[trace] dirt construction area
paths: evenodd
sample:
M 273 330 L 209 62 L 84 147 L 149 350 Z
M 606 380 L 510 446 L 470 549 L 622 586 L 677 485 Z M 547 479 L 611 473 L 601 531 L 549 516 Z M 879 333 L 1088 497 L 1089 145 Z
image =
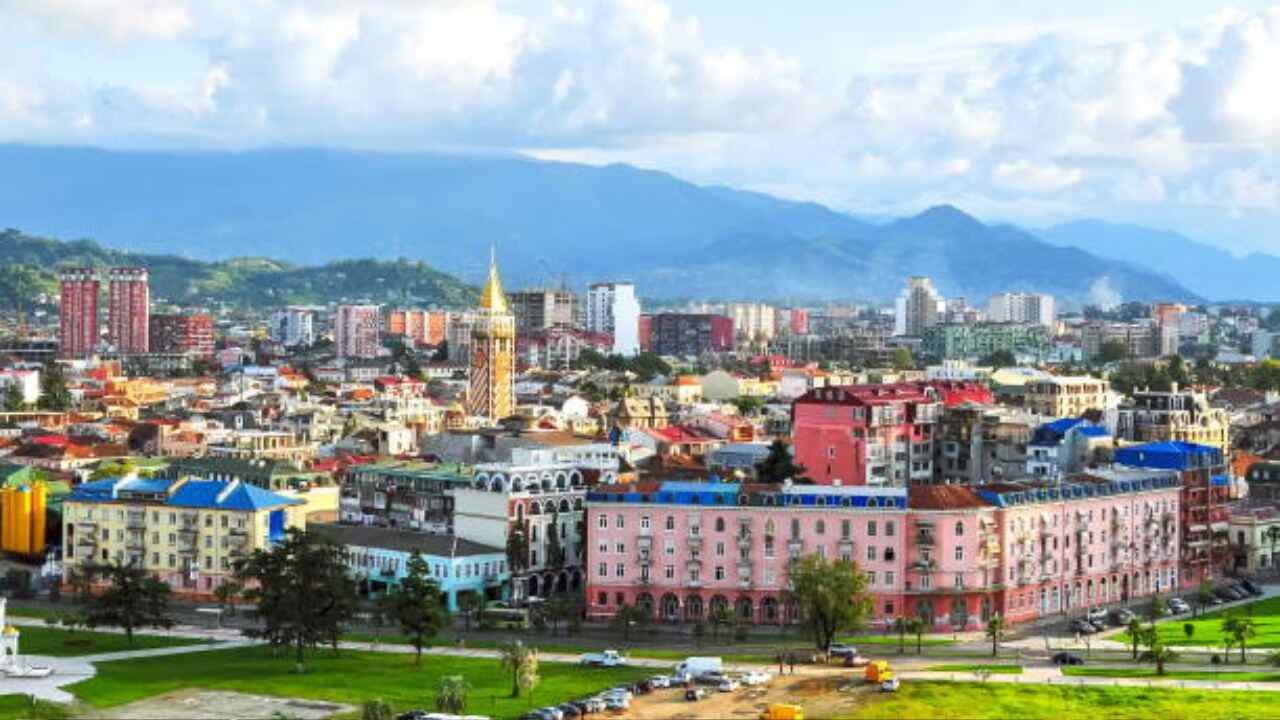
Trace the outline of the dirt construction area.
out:
M 306 700 L 268 697 L 231 692 L 207 691 L 178 691 L 114 708 L 104 713 L 103 717 L 121 720 L 252 720 L 267 720 L 273 717 L 284 717 L 300 720 L 322 720 L 336 714 L 354 712 L 355 708 L 347 705 Z
M 692 720 L 696 718 L 755 719 L 772 703 L 793 703 L 803 706 L 807 717 L 824 718 L 847 716 L 873 689 L 861 680 L 860 674 L 847 670 L 808 669 L 802 674 L 775 677 L 766 685 L 722 693 L 710 688 L 707 698 L 694 702 L 685 701 L 683 688 L 659 689 L 650 694 L 635 697 L 629 710 L 619 717 L 651 720 Z

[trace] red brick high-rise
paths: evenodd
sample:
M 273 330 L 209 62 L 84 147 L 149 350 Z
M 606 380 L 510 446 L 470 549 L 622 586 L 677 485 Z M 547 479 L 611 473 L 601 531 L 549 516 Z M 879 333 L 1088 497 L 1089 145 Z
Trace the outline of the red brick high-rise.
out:
M 133 267 L 119 267 L 108 270 L 109 289 L 108 294 L 108 326 L 110 342 L 119 354 L 143 354 L 149 352 L 149 274 L 145 268 Z
M 157 314 L 150 317 L 150 344 L 152 353 L 181 353 L 203 358 L 212 357 L 214 350 L 213 322 L 210 315 L 204 314 L 181 315 L 177 314 Z
M 96 271 L 92 268 L 67 268 L 60 273 L 59 356 L 65 358 L 82 358 L 92 354 L 98 340 L 98 299 L 100 285 Z

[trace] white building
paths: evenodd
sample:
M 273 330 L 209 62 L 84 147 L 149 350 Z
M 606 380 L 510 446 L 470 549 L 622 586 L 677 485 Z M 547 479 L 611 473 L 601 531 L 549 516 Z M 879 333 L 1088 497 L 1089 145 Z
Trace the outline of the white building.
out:
M 334 338 L 336 354 L 340 358 L 360 358 L 365 359 L 377 357 L 380 348 L 379 333 L 380 320 L 378 307 L 374 305 L 338 305 L 334 320 Z
M 598 283 L 590 286 L 587 293 L 586 314 L 586 327 L 589 332 L 604 333 L 613 337 L 612 353 L 633 357 L 639 350 L 639 328 L 640 306 L 632 283 Z
M 773 306 L 761 303 L 728 303 L 725 307 L 725 314 L 733 319 L 735 337 L 740 340 L 747 342 L 769 342 L 775 337 L 777 328 L 777 310 Z
M 312 345 L 315 341 L 314 320 L 314 313 L 309 309 L 302 307 L 291 306 L 274 311 L 270 318 L 269 334 L 272 339 L 288 347 Z
M 5 369 L 0 371 L 0 397 L 8 392 L 10 387 L 16 386 L 20 392 L 23 402 L 28 405 L 35 405 L 40 395 L 40 378 L 39 371 L 32 369 Z
M 1052 295 L 1037 293 L 1006 292 L 992 296 L 988 302 L 987 317 L 992 322 L 1039 324 L 1053 329 L 1056 319 L 1056 309 L 1055 300 Z
M 909 279 L 906 287 L 895 303 L 895 327 L 894 334 L 915 337 L 922 337 L 925 330 L 944 321 L 946 312 L 946 300 L 934 286 L 930 278 L 921 276 L 914 276 Z

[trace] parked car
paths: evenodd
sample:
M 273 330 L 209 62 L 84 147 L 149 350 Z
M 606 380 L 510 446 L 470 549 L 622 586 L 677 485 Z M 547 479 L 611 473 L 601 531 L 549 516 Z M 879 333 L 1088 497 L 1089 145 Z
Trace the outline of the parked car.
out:
M 1233 601 L 1237 599 L 1234 593 L 1224 586 L 1220 586 L 1213 590 L 1213 594 L 1222 601 Z
M 870 662 L 870 659 L 864 656 L 858 655 L 854 655 L 852 656 L 846 656 L 843 665 L 846 667 L 851 667 L 855 668 L 864 667 Z
M 584 665 L 603 667 L 615 667 L 627 665 L 630 661 L 617 650 L 609 649 L 602 652 L 596 653 L 586 653 L 581 656 L 579 662 Z
M 572 703 L 564 703 L 557 707 L 566 719 L 573 718 L 577 718 L 583 715 L 582 710 Z
M 768 683 L 772 676 L 767 672 L 759 670 L 752 670 L 743 675 L 741 679 L 742 684 L 748 686 L 756 686 Z
M 397 716 L 396 715 L 396 720 L 424 720 L 429 714 L 426 710 L 418 709 L 407 711 Z
M 696 680 L 699 684 L 710 685 L 717 685 L 728 677 L 723 672 L 715 671 L 703 673 L 696 678 Z
M 843 658 L 845 657 L 857 655 L 857 648 L 851 645 L 842 643 L 833 643 L 829 649 L 829 655 L 833 657 Z
M 605 701 L 606 710 L 625 710 L 629 708 L 630 702 L 630 697 L 623 695 L 615 695 L 607 697 Z
M 1168 602 L 1168 606 L 1171 611 L 1180 614 L 1190 612 L 1190 606 L 1181 598 L 1173 597 Z
M 880 685 L 880 692 L 896 692 L 900 686 L 900 680 L 895 677 L 883 681 Z
M 1120 608 L 1110 612 L 1110 620 L 1114 626 L 1121 627 L 1126 625 L 1136 617 L 1131 611 L 1124 608 Z
M 1107 625 L 1102 621 L 1089 621 L 1094 628 L 1096 632 L 1101 632 L 1107 629 Z
M 1107 618 L 1107 611 L 1100 606 L 1096 606 L 1087 610 L 1086 618 L 1091 622 L 1105 622 Z
M 1251 595 L 1257 597 L 1263 594 L 1261 587 L 1249 579 L 1244 579 L 1240 581 L 1240 585 Z
M 1069 629 L 1071 632 L 1083 634 L 1092 634 L 1097 632 L 1097 628 L 1087 620 L 1082 618 L 1073 620 L 1069 624 Z
M 734 692 L 741 688 L 741 684 L 737 680 L 730 678 L 726 678 L 716 685 L 717 690 L 721 692 Z
M 597 713 L 604 712 L 606 708 L 606 703 L 602 698 L 596 697 L 591 697 L 578 701 L 578 704 L 583 713 Z
M 632 688 L 629 686 L 617 686 L 619 687 L 612 688 L 602 693 L 602 697 L 606 700 L 609 696 L 618 695 L 625 696 L 628 701 L 632 700 L 634 695 Z
M 701 700 L 708 695 L 706 688 L 696 687 L 694 688 L 690 688 L 685 691 L 684 697 L 686 701 L 695 702 Z
M 671 680 L 669 676 L 662 675 L 658 675 L 647 679 L 653 688 L 667 688 L 671 686 Z
M 1060 652 L 1052 656 L 1052 662 L 1056 665 L 1060 666 L 1065 665 L 1083 665 L 1084 663 L 1083 659 L 1074 654 L 1066 652 Z

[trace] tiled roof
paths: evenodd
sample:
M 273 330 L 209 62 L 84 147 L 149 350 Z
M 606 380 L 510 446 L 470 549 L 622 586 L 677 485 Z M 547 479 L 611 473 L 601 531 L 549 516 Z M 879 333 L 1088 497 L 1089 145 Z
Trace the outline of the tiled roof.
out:
M 990 507 L 990 503 L 978 496 L 971 487 L 956 485 L 932 485 L 930 486 L 916 486 L 908 488 L 908 506 L 913 509 L 920 510 L 948 510 L 968 508 Z

